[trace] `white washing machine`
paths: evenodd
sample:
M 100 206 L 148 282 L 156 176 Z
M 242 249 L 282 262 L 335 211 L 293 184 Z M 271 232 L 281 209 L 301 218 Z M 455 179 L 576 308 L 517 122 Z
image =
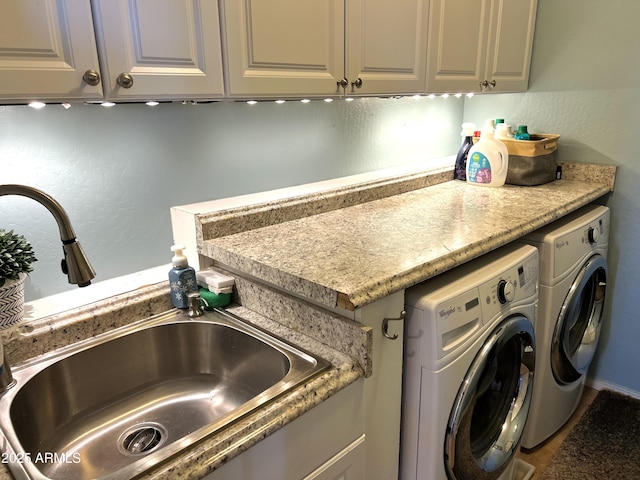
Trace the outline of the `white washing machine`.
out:
M 539 282 L 540 286 L 538 314 L 535 329 L 537 345 L 536 378 L 529 421 L 523 437 L 522 446 L 529 449 L 536 446 L 553 435 L 572 415 L 580 401 L 588 368 L 595 354 L 601 327 L 607 276 L 607 257 L 610 213 L 608 207 L 589 205 L 525 237 L 526 242 L 539 248 L 540 255 Z
M 538 296 L 537 283 L 538 251 L 529 245 L 508 245 L 407 290 L 405 298 L 406 307 L 401 452 L 401 479 L 406 480 L 481 480 L 510 479 L 531 399 L 535 357 L 534 322 Z

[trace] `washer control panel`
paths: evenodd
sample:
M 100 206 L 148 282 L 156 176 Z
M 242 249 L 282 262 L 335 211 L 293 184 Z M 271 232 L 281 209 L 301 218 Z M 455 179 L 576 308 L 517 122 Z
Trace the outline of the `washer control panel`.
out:
M 536 257 L 533 257 L 513 267 L 479 286 L 480 298 L 484 323 L 491 321 L 504 308 L 513 302 L 528 298 L 537 293 L 537 282 L 538 262 Z

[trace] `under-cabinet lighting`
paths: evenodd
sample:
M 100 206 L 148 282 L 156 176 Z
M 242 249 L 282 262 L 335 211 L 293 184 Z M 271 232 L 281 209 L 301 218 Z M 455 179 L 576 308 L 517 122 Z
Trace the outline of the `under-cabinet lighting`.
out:
M 311 100 L 309 99 L 303 99 L 299 101 L 302 101 L 300 102 L 305 104 L 307 103 L 310 103 Z
M 254 105 L 258 103 L 256 100 L 248 100 L 246 103 L 249 105 Z
M 350 102 L 354 100 L 354 98 L 352 97 L 348 97 L 344 99 L 346 100 L 344 101 Z
M 325 97 L 324 102 L 330 103 L 331 102 L 333 102 L 333 98 L 326 98 Z
M 470 92 L 466 94 L 466 97 L 470 98 L 474 96 L 474 93 L 472 92 Z
M 70 109 L 72 105 L 70 103 L 66 102 L 65 102 L 61 104 L 66 110 Z
M 275 103 L 280 104 L 284 104 L 286 101 L 282 99 L 278 99 L 280 100 L 276 100 Z
M 429 94 L 427 97 L 427 98 L 432 99 L 436 98 L 436 95 L 434 94 Z
M 461 98 L 462 97 L 462 93 L 456 93 L 454 96 L 457 98 Z
M 445 93 L 441 95 L 441 97 L 446 99 L 447 98 L 450 96 L 448 93 Z
M 116 105 L 114 102 L 102 102 L 101 105 L 103 107 L 112 107 Z
M 150 101 L 146 102 L 147 107 L 148 106 L 153 106 L 151 107 L 159 105 L 159 102 L 157 101 Z
M 41 109 L 45 107 L 46 105 L 45 103 L 37 101 L 34 101 L 30 103 L 29 102 L 28 106 L 34 109 Z
M 419 99 L 422 98 L 422 95 L 418 94 L 417 94 L 413 95 L 414 100 L 415 99 Z

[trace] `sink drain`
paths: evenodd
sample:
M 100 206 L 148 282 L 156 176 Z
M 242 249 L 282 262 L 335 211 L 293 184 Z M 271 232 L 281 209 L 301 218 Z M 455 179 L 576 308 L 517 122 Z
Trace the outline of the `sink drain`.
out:
M 154 424 L 145 424 L 141 425 L 137 425 L 129 429 L 120 436 L 119 443 L 119 449 L 123 452 L 130 455 L 140 455 L 150 453 L 159 447 L 163 442 L 166 437 L 166 433 L 160 425 Z

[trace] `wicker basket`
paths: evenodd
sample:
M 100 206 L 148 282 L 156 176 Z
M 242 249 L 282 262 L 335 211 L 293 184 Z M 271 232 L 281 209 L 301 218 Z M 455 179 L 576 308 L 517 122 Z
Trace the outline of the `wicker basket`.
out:
M 7 280 L 0 289 L 0 329 L 8 327 L 17 323 L 22 320 L 24 313 L 24 282 L 26 274 L 21 273 L 18 280 Z
M 532 134 L 530 140 L 502 140 L 507 147 L 509 154 L 509 162 L 506 183 L 510 184 L 527 186 L 538 185 L 550 182 L 556 179 L 556 173 L 557 165 L 556 161 L 559 135 L 555 134 Z

